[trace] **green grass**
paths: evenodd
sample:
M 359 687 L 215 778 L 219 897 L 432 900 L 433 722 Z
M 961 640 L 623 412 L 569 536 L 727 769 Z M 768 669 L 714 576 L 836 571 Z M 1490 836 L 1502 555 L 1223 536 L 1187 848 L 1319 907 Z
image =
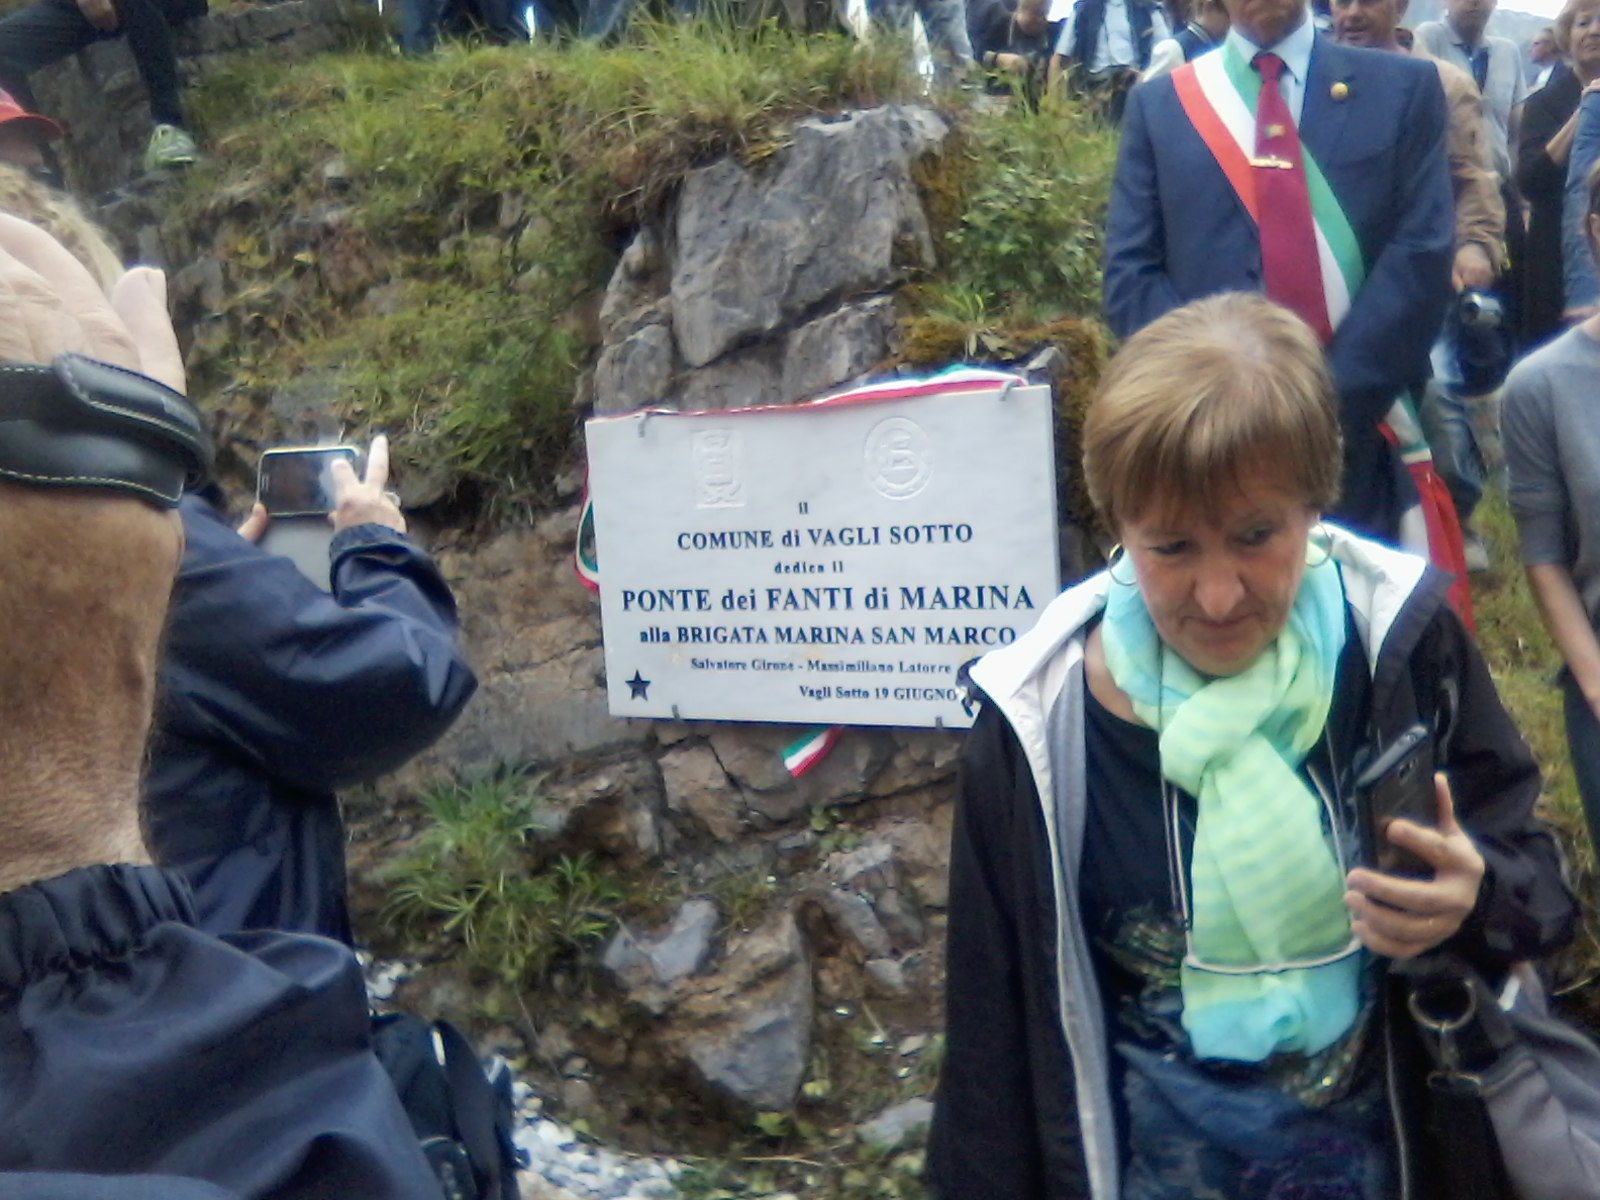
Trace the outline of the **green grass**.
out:
M 549 480 L 572 447 L 576 380 L 595 350 L 594 311 L 623 235 L 662 204 L 687 169 L 730 151 L 756 163 L 778 148 L 795 118 L 914 95 L 917 85 L 898 57 L 838 37 L 675 24 L 643 25 L 624 46 L 453 48 L 424 63 L 363 51 L 274 66 L 255 59 L 202 81 L 190 105 L 209 151 L 166 224 L 174 242 L 215 253 L 227 273 L 229 298 L 190 362 L 197 392 L 235 406 L 258 406 L 304 377 L 328 381 L 336 415 L 357 430 L 392 432 L 398 458 L 491 494 L 537 504 L 549 498 Z M 379 304 L 365 299 L 377 284 L 386 284 Z
M 981 112 L 971 119 L 961 145 L 967 157 L 967 176 L 946 234 L 939 276 L 954 314 L 976 322 L 1001 317 L 1010 324 L 1046 322 L 1064 316 L 1098 316 L 1105 215 L 1116 152 L 1115 134 L 1069 101 L 1049 101 L 1039 113 L 1020 105 Z
M 465 964 L 494 982 L 516 991 L 538 985 L 557 962 L 595 946 L 611 931 L 625 892 L 608 868 L 587 853 L 544 861 L 535 853 L 534 836 L 545 826 L 537 787 L 524 774 L 504 773 L 475 783 L 444 786 L 422 797 L 430 821 L 413 850 L 388 870 L 389 893 L 384 917 L 417 937 L 441 937 L 458 946 Z

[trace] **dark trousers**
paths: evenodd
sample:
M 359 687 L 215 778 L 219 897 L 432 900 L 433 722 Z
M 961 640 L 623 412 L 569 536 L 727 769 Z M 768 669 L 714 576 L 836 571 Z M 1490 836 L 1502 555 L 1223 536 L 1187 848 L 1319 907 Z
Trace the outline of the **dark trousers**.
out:
M 1571 762 L 1591 839 L 1600 847 L 1600 723 L 1570 672 L 1563 669 L 1560 674 L 1564 705 L 1564 713 Z
M 148 94 L 152 119 L 157 123 L 184 125 L 171 27 L 206 12 L 206 0 L 113 0 L 120 19 L 118 30 L 108 33 L 96 29 L 82 14 L 74 0 L 41 0 L 0 20 L 0 83 L 28 108 L 36 109 L 28 78 L 35 71 L 101 40 L 124 35 Z
M 507 45 L 525 43 L 528 39 L 523 0 L 402 0 L 399 6 L 401 47 L 406 53 L 419 56 L 431 53 L 441 35 L 455 37 L 467 36 L 477 32 L 496 44 Z M 534 8 L 542 10 L 547 0 L 538 0 Z

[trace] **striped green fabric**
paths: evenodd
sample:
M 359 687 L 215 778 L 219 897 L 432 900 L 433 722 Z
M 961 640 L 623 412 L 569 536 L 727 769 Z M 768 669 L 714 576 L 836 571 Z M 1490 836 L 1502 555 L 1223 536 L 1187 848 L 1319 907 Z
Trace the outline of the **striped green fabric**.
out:
M 1358 237 L 1339 201 L 1309 149 L 1302 144 L 1301 149 L 1315 225 L 1326 240 L 1343 277 L 1347 295 L 1353 299 L 1364 281 L 1366 268 Z M 1256 111 L 1261 85 L 1261 77 L 1243 57 L 1233 42 L 1227 42 L 1221 51 L 1227 74 L 1252 113 Z M 1335 326 L 1342 314 L 1332 314 Z
M 1113 587 L 1101 635 L 1108 669 L 1143 721 L 1158 731 L 1162 777 L 1197 798 L 1198 812 L 1190 871 L 1191 946 L 1181 978 L 1185 1029 L 1198 1056 L 1256 1061 L 1285 1050 L 1310 1054 L 1334 1042 L 1356 1018 L 1359 972 L 1354 961 L 1336 969 L 1280 967 L 1339 955 L 1352 941 L 1342 873 L 1324 827 L 1322 804 L 1301 773 L 1302 763 L 1325 729 L 1345 627 L 1343 589 L 1337 567 L 1329 561 L 1308 568 L 1287 625 L 1255 661 L 1235 676 L 1204 677 L 1161 641 L 1137 586 Z

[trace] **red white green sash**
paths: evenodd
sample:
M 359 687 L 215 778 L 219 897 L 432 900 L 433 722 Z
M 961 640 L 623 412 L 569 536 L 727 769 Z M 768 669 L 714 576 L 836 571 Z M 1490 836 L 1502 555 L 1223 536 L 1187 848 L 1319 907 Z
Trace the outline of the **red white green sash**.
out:
M 1233 43 L 1226 43 L 1217 51 L 1200 57 L 1176 71 L 1173 77 L 1180 103 L 1253 219 L 1257 218 L 1252 161 L 1255 157 L 1257 102 L 1262 82 Z M 1301 147 L 1317 240 L 1318 261 L 1306 267 L 1319 273 L 1330 327 L 1336 329 L 1366 276 L 1358 239 L 1349 220 L 1308 147 Z

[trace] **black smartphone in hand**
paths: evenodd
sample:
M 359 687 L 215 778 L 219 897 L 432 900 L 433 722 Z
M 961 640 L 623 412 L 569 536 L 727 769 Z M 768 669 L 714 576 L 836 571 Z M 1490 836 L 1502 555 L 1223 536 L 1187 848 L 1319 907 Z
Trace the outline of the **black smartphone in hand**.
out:
M 325 516 L 334 511 L 337 499 L 331 467 L 335 461 L 344 460 L 360 474 L 360 450 L 350 445 L 274 447 L 263 452 L 258 466 L 257 499 L 273 517 Z
M 1365 861 L 1383 872 L 1411 876 L 1432 877 L 1432 865 L 1389 841 L 1386 832 L 1391 821 L 1403 818 L 1428 827 L 1437 824 L 1437 802 L 1434 778 L 1433 742 L 1426 726 L 1416 723 L 1378 753 L 1357 777 L 1355 785 Z

